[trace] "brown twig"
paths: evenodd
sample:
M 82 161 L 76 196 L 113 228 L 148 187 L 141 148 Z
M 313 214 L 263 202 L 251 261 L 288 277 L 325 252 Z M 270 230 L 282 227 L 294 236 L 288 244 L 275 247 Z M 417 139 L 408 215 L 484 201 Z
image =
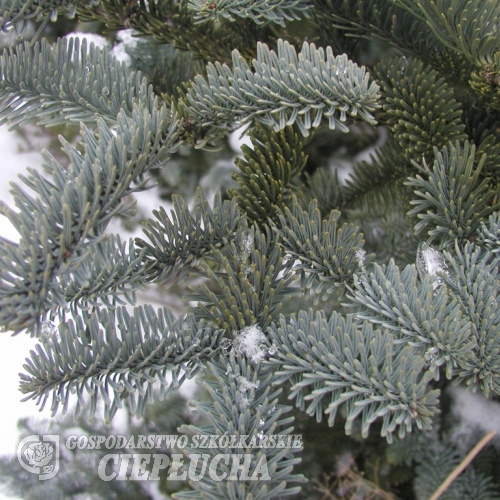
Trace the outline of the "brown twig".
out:
M 467 455 L 463 460 L 452 472 L 429 499 L 430 500 L 437 500 L 445 491 L 450 485 L 458 476 L 471 462 L 475 457 L 490 440 L 498 433 L 494 430 L 492 430 L 481 439 L 476 445 Z

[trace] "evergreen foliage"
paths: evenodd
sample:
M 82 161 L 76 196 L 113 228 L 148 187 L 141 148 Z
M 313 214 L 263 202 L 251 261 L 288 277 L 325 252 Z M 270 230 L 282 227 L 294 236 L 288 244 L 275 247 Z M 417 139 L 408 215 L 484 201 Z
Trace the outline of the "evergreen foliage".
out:
M 252 0 L 229 0 L 221 1 L 215 6 L 199 0 L 190 0 L 189 7 L 193 14 L 193 19 L 197 22 L 206 22 L 223 18 L 235 21 L 239 18 L 250 18 L 254 23 L 261 24 L 270 21 L 285 27 L 285 21 L 299 20 L 303 17 L 308 17 L 308 10 L 312 8 L 312 4 L 301 0 L 277 0 L 265 2 L 255 2 Z
M 419 170 L 426 173 L 428 178 L 424 180 L 420 175 L 415 178 L 410 177 L 407 184 L 415 189 L 415 193 L 420 199 L 410 202 L 416 207 L 407 213 L 422 219 L 414 228 L 416 235 L 429 226 L 433 227 L 428 233 L 430 237 L 429 241 L 439 237 L 451 245 L 456 239 L 461 243 L 475 235 L 482 220 L 500 207 L 493 203 L 494 191 L 488 189 L 488 178 L 481 178 L 481 171 L 484 165 L 485 155 L 475 162 L 475 147 L 470 145 L 469 141 L 464 141 L 461 146 L 459 142 L 444 149 L 443 153 L 435 151 L 435 161 L 432 171 L 425 165 Z
M 234 161 L 241 172 L 232 175 L 240 187 L 229 191 L 230 196 L 236 199 L 240 208 L 249 221 L 253 221 L 259 224 L 266 224 L 269 218 L 275 219 L 277 209 L 283 209 L 291 203 L 291 195 L 299 190 L 304 185 L 298 179 L 306 163 L 307 157 L 303 150 L 307 140 L 289 125 L 277 133 L 260 124 L 250 133 L 253 149 L 243 144 L 244 159 L 238 158 Z
M 71 393 L 77 394 L 76 415 L 86 405 L 85 392 L 90 398 L 90 417 L 94 416 L 99 398 L 105 403 L 105 420 L 111 419 L 123 403 L 123 395 L 127 394 L 127 405 L 133 414 L 143 415 L 146 401 L 153 399 L 153 382 L 161 381 L 160 397 L 164 397 L 171 389 L 179 386 L 186 377 L 191 378 L 198 369 L 197 359 L 213 355 L 221 336 L 202 324 L 194 326 L 192 317 L 176 320 L 167 308 L 156 312 L 151 306 L 134 308 L 134 316 L 129 315 L 124 307 L 115 311 L 104 310 L 82 315 L 86 321 L 81 320 L 76 324 L 71 321 L 59 326 L 58 335 L 44 336 L 25 368 L 30 375 L 22 375 L 20 390 L 31 398 L 35 397 L 43 409 L 48 398 L 52 396 L 51 410 L 53 415 L 57 413 L 59 406 L 63 406 L 63 414 L 67 411 Z M 67 374 L 64 369 L 69 360 L 79 360 L 80 369 Z M 157 332 L 169 332 L 168 336 L 160 337 Z M 173 376 L 172 382 L 168 381 L 167 372 Z
M 302 134 L 308 137 L 310 128 L 319 126 L 323 117 L 328 119 L 329 128 L 349 132 L 344 123 L 348 117 L 359 117 L 373 124 L 374 119 L 371 113 L 379 106 L 376 102 L 378 87 L 374 82 L 370 83 L 364 67 L 360 68 L 345 55 L 334 57 L 330 48 L 325 51 L 305 42 L 299 55 L 291 44 L 279 40 L 277 53 L 260 43 L 257 47 L 257 56 L 253 63 L 255 73 L 251 72 L 249 65 L 236 49 L 233 53 L 233 72 L 227 65 L 211 64 L 207 66 L 207 81 L 201 76 L 196 76 L 193 84 L 182 102 L 189 119 L 209 129 L 210 136 L 231 129 L 236 122 L 245 123 L 253 118 L 277 131 L 295 123 Z
M 381 62 L 375 69 L 378 80 L 382 82 L 383 96 L 382 101 L 384 110 L 387 115 L 385 121 L 404 152 L 410 158 L 426 157 L 431 151 L 433 145 L 438 146 L 457 139 L 465 139 L 463 132 L 464 126 L 460 119 L 461 110 L 459 105 L 454 98 L 452 89 L 443 78 L 439 78 L 437 72 L 428 67 L 424 67 L 424 62 L 403 56 Z
M 354 420 L 360 416 L 362 420 L 361 434 L 366 438 L 370 425 L 379 417 L 383 422 L 381 433 L 389 442 L 393 440 L 391 435 L 399 426 L 399 436 L 404 438 L 405 432 L 411 432 L 413 424 L 419 428 L 430 428 L 430 417 L 436 412 L 437 390 L 425 391 L 431 374 L 420 376 L 424 363 L 423 357 L 415 354 L 414 348 L 394 343 L 394 338 L 388 331 L 374 330 L 369 323 L 365 323 L 359 329 L 350 316 L 346 320 L 334 312 L 329 321 L 319 311 L 315 316 L 311 312 L 300 312 L 298 319 L 293 314 L 288 322 L 284 317 L 280 317 L 280 326 L 274 332 L 273 341 L 284 341 L 279 352 L 280 361 L 276 363 L 281 369 L 277 374 L 277 384 L 292 379 L 291 396 L 299 407 L 320 421 L 323 411 L 328 415 L 329 425 L 333 425 L 339 407 L 344 404 L 347 415 L 345 427 L 347 435 L 352 433 Z M 323 406 L 321 400 L 329 394 L 331 398 L 330 404 Z M 396 366 L 405 366 L 400 371 Z M 311 385 L 314 389 L 307 391 Z
M 117 62 L 110 54 L 93 46 L 88 51 L 85 39 L 81 46 L 79 39 L 59 40 L 54 47 L 44 41 L 32 47 L 27 43 L 15 47 L 3 55 L 1 64 L 2 72 L 2 123 L 8 122 L 13 126 L 20 126 L 30 122 L 51 126 L 65 123 L 70 120 L 78 122 L 91 122 L 100 117 L 110 123 L 115 123 L 120 112 L 132 115 L 134 101 L 139 101 L 152 110 L 155 105 L 151 86 L 141 78 L 140 73 L 130 72 L 126 66 Z M 22 87 L 22 93 L 17 92 Z
M 74 408 L 93 417 L 102 401 L 107 422 L 122 407 L 138 417 L 196 374 L 209 396 L 194 402 L 202 420 L 179 429 L 190 434 L 266 436 L 312 430 L 302 413 L 316 418 L 317 426 L 365 467 L 368 483 L 405 498 L 427 499 L 459 462 L 462 451 L 447 428 L 436 438 L 437 414 L 442 413 L 440 425 L 452 427 L 447 391 L 452 383 L 497 401 L 500 395 L 499 212 L 500 6 L 496 0 L 324 0 L 242 1 L 107 0 L 80 2 L 2 0 L 1 29 L 22 31 L 27 23 L 38 23 L 37 39 L 61 13 L 99 23 L 107 33 L 131 28 L 139 43 L 130 50 L 131 68 L 104 49 L 74 38 L 18 43 L 0 57 L 0 121 L 16 128 L 31 122 L 50 127 L 79 122 L 81 142 L 75 146 L 61 136 L 64 161 L 45 151 L 42 171 L 31 169 L 12 188 L 16 209 L 1 204 L 0 211 L 20 233 L 19 244 L 0 237 L 0 327 L 18 334 L 24 331 L 39 339 L 21 374 L 21 391 L 43 407 L 49 402 L 52 415 Z M 232 187 L 208 195 L 201 190 L 179 185 L 170 213 L 160 206 L 143 225 L 144 237 L 126 242 L 105 232 L 112 217 L 133 215 L 130 194 L 153 187 L 160 166 L 173 179 L 181 153 L 197 163 L 201 148 L 216 157 L 226 138 L 243 124 L 251 140 L 235 163 Z M 305 474 L 318 481 L 321 473 L 332 474 L 332 465 L 299 463 L 310 451 L 306 449 L 272 448 L 264 450 L 271 477 L 260 480 L 216 481 L 207 474 L 175 498 L 312 498 L 314 482 L 305 485 Z M 497 499 L 500 495 L 500 483 L 489 458 L 483 471 L 470 466 L 441 498 Z M 176 318 L 170 309 L 136 304 L 136 291 L 159 285 L 178 286 L 184 279 L 190 288 L 182 297 L 189 313 Z M 388 471 L 384 480 L 375 469 L 376 449 Z M 350 158 L 348 178 L 342 181 L 341 154 Z M 232 451 L 228 446 L 210 449 L 211 456 Z M 265 454 L 261 449 L 253 458 L 255 466 Z M 227 464 L 219 462 L 219 473 L 230 472 Z M 343 495 L 326 487 L 334 499 Z M 368 146 L 370 155 L 356 155 Z

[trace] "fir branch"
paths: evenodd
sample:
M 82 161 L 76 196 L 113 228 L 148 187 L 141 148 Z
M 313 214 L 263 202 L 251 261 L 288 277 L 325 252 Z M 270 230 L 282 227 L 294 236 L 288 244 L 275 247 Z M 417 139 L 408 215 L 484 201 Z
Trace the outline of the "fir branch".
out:
M 56 21 L 59 14 L 63 14 L 69 13 L 70 17 L 74 17 L 78 4 L 84 4 L 88 7 L 98 4 L 100 0 L 34 0 L 2 0 L 0 3 L 0 29 L 5 31 L 14 26 L 16 31 L 23 30 L 26 26 L 28 20 L 43 21 L 37 33 L 38 35 L 45 26 L 49 20 Z
M 83 126 L 81 148 L 62 143 L 70 165 L 63 165 L 47 153 L 41 173 L 31 169 L 13 189 L 16 208 L 1 207 L 21 236 L 19 244 L 0 237 L 0 326 L 18 332 L 26 328 L 43 337 L 27 362 L 20 384 L 28 399 L 64 412 L 75 399 L 78 413 L 87 401 L 92 416 L 102 399 L 107 420 L 124 404 L 139 416 L 160 391 L 161 398 L 201 369 L 211 400 L 195 404 L 204 421 L 182 430 L 204 435 L 253 435 L 258 445 L 276 433 L 291 435 L 290 407 L 280 404 L 280 384 L 301 410 L 333 424 L 340 408 L 347 432 L 366 436 L 375 422 L 387 440 L 436 425 L 435 413 L 451 411 L 434 390 L 441 375 L 487 396 L 500 396 L 500 269 L 496 257 L 500 247 L 498 185 L 500 84 L 499 7 L 494 0 L 255 0 L 153 0 L 0 0 L 0 23 L 4 29 L 40 21 L 39 34 L 51 17 L 76 10 L 80 20 L 102 21 L 110 31 L 131 28 L 146 40 L 129 53 L 168 104 L 162 105 L 140 73 L 129 73 L 105 51 L 72 41 L 12 48 L 0 58 L 0 122 L 58 124 L 79 120 L 96 126 L 94 132 Z M 246 122 L 255 148 L 245 148 L 235 176 L 240 189 L 228 190 L 229 202 L 218 195 L 209 203 L 199 191 L 192 207 L 176 196 L 171 214 L 160 208 L 146 225 L 146 238 L 123 245 L 118 237 L 105 238 L 104 231 L 111 217 L 132 212 L 124 202 L 128 194 L 148 187 L 148 173 L 183 143 L 204 147 Z M 297 494 L 296 451 L 273 446 L 253 454 L 252 465 L 266 456 L 271 477 L 255 481 L 214 480 L 213 467 L 179 498 L 273 498 Z M 418 500 L 428 498 L 459 458 L 454 447 L 445 445 L 435 432 L 405 443 L 407 463 L 402 476 L 394 467 L 383 479 L 385 489 L 410 478 L 412 458 L 418 463 L 413 484 Z M 185 272 L 201 276 L 190 297 L 192 314 L 176 321 L 167 309 L 136 308 L 132 315 L 117 304 L 133 303 L 135 290 L 151 281 L 168 282 Z M 443 497 L 496 499 L 492 480 L 495 452 L 459 476 Z M 308 190 L 300 177 L 326 165 L 332 148 L 353 155 L 368 144 L 376 148 L 371 161 L 357 163 L 346 187 L 324 169 L 311 175 Z M 354 306 L 352 315 L 303 312 L 289 316 L 279 315 L 309 298 L 293 281 L 300 272 L 303 287 L 314 289 L 316 299 L 329 298 L 323 309 Z M 362 140 L 345 143 L 338 135 L 357 119 L 388 126 L 393 135 L 381 148 L 365 130 L 356 131 Z M 329 144 L 314 140 L 315 157 L 306 165 L 306 135 L 326 124 L 337 133 L 322 129 Z M 416 241 L 409 230 L 417 215 L 415 233 L 427 232 L 445 248 L 447 266 L 438 251 Z M 364 69 L 340 54 L 345 51 L 353 61 L 381 61 L 374 84 Z M 385 470 L 391 459 L 369 444 L 358 458 L 369 465 L 373 449 Z M 399 269 L 390 257 L 413 262 L 416 250 L 420 281 L 414 265 Z M 198 157 L 182 151 L 187 177 Z M 220 443 L 203 457 L 235 452 Z M 348 290 L 350 304 L 340 304 L 331 292 Z M 296 51 L 306 37 L 325 41 L 325 50 L 308 43 Z M 379 263 L 368 268 L 367 250 L 376 251 Z M 235 469 L 219 458 L 217 474 Z M 59 331 L 51 321 L 58 313 Z M 68 306 L 74 319 L 66 322 Z
M 499 212 L 495 212 L 491 214 L 488 220 L 488 225 L 483 221 L 481 221 L 477 239 L 476 244 L 486 247 L 486 249 L 496 254 L 500 252 L 500 222 L 499 218 L 500 214 Z
M 279 215 L 280 227 L 273 226 L 273 230 L 279 235 L 279 242 L 287 256 L 294 259 L 299 259 L 301 263 L 293 267 L 302 275 L 302 286 L 306 288 L 315 288 L 315 300 L 319 300 L 320 294 L 324 294 L 324 300 L 339 287 L 353 282 L 355 272 L 369 263 L 373 256 L 366 256 L 363 247 L 364 241 L 356 226 L 345 223 L 342 227 L 338 227 L 339 211 L 331 211 L 327 220 L 322 218 L 315 199 L 310 203 L 307 211 L 303 211 L 294 197 L 292 210 L 287 207 Z
M 255 23 L 260 24 L 271 22 L 278 24 L 285 28 L 285 21 L 290 21 L 299 20 L 304 17 L 309 18 L 308 11 L 312 8 L 312 4 L 307 0 L 242 0 L 216 0 L 208 4 L 205 0 L 190 0 L 188 4 L 194 15 L 193 17 L 196 23 L 218 20 L 222 18 L 235 22 L 239 18 L 249 18 Z
M 488 61 L 483 63 L 480 69 L 478 67 L 472 72 L 470 80 L 470 86 L 475 93 L 482 98 L 485 105 L 489 108 L 496 111 L 500 110 L 500 47 L 498 52 L 494 53 Z
M 171 43 L 179 50 L 192 53 L 194 59 L 200 59 L 204 61 L 219 61 L 230 62 L 232 49 L 237 48 L 244 57 L 255 57 L 255 45 L 258 40 L 265 41 L 274 37 L 266 28 L 245 20 L 241 23 L 220 22 L 195 24 L 192 12 L 187 1 L 165 0 L 155 2 L 120 0 L 102 0 L 96 7 L 78 9 L 79 19 L 91 21 L 97 20 L 104 23 L 110 31 L 120 30 L 125 27 L 133 29 L 144 36 L 149 37 L 162 44 Z
M 457 244 L 454 253 L 445 253 L 450 271 L 448 275 L 443 276 L 446 285 L 454 292 L 464 316 L 468 317 L 471 325 L 473 346 L 472 356 L 467 359 L 467 363 L 462 363 L 457 374 L 458 380 L 463 381 L 474 391 L 480 390 L 488 397 L 490 393 L 500 394 L 500 306 L 496 300 L 500 291 L 498 262 L 493 258 L 494 254 L 487 252 L 481 255 L 481 249 L 472 244 L 467 242 L 462 251 Z
M 382 103 L 383 110 L 387 115 L 387 123 L 407 158 L 420 161 L 421 157 L 431 155 L 433 147 L 442 147 L 450 141 L 465 140 L 464 126 L 461 120 L 462 109 L 460 105 L 454 98 L 453 90 L 437 72 L 429 67 L 425 67 L 421 61 L 412 58 L 400 57 L 379 63 L 376 67 L 374 73 L 381 87 Z
M 491 60 L 492 55 L 500 49 L 497 33 L 498 26 L 500 22 L 500 6 L 496 0 L 456 0 L 451 8 L 447 0 L 396 0 L 396 3 L 405 8 L 414 15 L 425 21 L 438 39 L 446 46 L 454 51 L 458 51 L 463 54 L 476 65 L 487 63 Z
M 121 200 L 132 192 L 143 189 L 148 181 L 144 177 L 148 168 L 155 166 L 165 153 L 178 147 L 176 140 L 176 122 L 170 120 L 165 107 L 150 114 L 139 102 L 133 109 L 132 117 L 128 117 L 124 111 L 119 113 L 115 133 L 102 121 L 98 121 L 98 133 L 94 134 L 83 125 L 81 130 L 85 151 L 83 155 L 68 143 L 63 142 L 65 152 L 71 160 L 70 166 L 66 169 L 49 154 L 45 154 L 46 164 L 44 168 L 51 180 L 34 171 L 23 182 L 39 196 L 35 198 L 19 187 L 14 186 L 13 193 L 19 214 L 3 204 L 0 208 L 20 233 L 21 239 L 19 244 L 4 241 L 2 246 L 7 252 L 1 256 L 2 262 L 0 289 L 0 324 L 17 332 L 25 328 L 33 328 L 32 333 L 37 333 L 40 325 L 38 318 L 52 308 L 49 298 L 51 289 L 57 286 L 56 277 L 60 272 L 72 272 L 78 265 L 81 258 L 80 250 L 99 239 L 112 216 L 129 211 Z
M 347 117 L 358 117 L 370 123 L 376 123 L 371 113 L 377 108 L 378 86 L 374 83 L 369 84 L 369 77 L 364 67 L 359 67 L 347 59 L 346 55 L 334 57 L 330 48 L 325 51 L 305 42 L 299 55 L 290 43 L 279 40 L 277 54 L 259 42 L 257 50 L 257 58 L 253 62 L 254 72 L 237 50 L 233 51 L 233 69 L 219 63 L 207 65 L 208 80 L 198 75 L 183 101 L 187 113 L 204 127 L 210 127 L 211 134 L 221 134 L 232 129 L 237 121 L 244 123 L 253 119 L 273 128 L 277 131 L 296 123 L 303 136 L 308 136 L 310 128 L 319 126 L 323 117 L 327 118 L 329 127 L 347 132 L 348 128 L 345 124 Z
M 144 223 L 143 231 L 150 242 L 137 238 L 136 243 L 139 247 L 144 249 L 144 262 L 148 270 L 150 280 L 164 283 L 177 278 L 184 268 L 215 248 L 234 240 L 239 232 L 246 227 L 246 222 L 241 216 L 236 205 L 236 200 L 222 202 L 220 194 L 216 194 L 211 208 L 204 196 L 203 191 L 199 188 L 191 211 L 185 201 L 179 196 L 173 196 L 173 207 L 170 219 L 162 206 L 158 211 L 152 211 L 157 220 L 150 219 Z
M 436 46 L 436 38 L 425 22 L 417 17 L 412 13 L 392 2 L 388 2 L 384 0 L 352 0 L 348 1 L 340 0 L 315 0 L 314 9 L 311 13 L 314 19 L 323 24 L 329 23 L 332 28 L 343 31 L 350 37 L 364 37 L 371 41 L 378 40 L 391 45 L 408 56 L 423 57 L 428 57 L 431 47 Z
M 414 263 L 418 245 L 418 240 L 412 236 L 411 228 L 406 213 L 406 205 L 402 199 L 395 199 L 391 205 L 386 204 L 385 209 L 381 214 L 376 205 L 369 213 L 366 212 L 368 205 L 363 209 L 349 211 L 349 220 L 359 226 L 365 240 L 364 248 L 367 253 L 374 253 L 379 264 L 387 264 L 392 257 L 399 266 L 403 266 L 409 263 Z
M 344 318 L 335 311 L 328 321 L 323 312 L 314 313 L 299 311 L 298 316 L 292 315 L 288 321 L 282 315 L 278 325 L 272 328 L 270 339 L 280 346 L 275 357 L 269 362 L 279 368 L 274 384 L 281 384 L 289 380 L 293 383 L 290 397 L 296 399 L 296 405 L 321 421 L 323 411 L 328 417 L 328 425 L 333 426 L 339 407 L 344 404 L 347 416 L 346 433 L 351 434 L 355 419 L 361 418 L 362 434 L 365 438 L 372 423 L 378 418 L 382 418 L 381 434 L 391 443 L 393 432 L 398 428 L 400 438 L 415 428 L 430 429 L 432 415 L 437 413 L 438 391 L 426 389 L 431 377 L 430 372 L 424 372 L 424 362 L 414 348 L 395 343 L 391 334 L 386 330 L 373 330 L 371 325 L 365 322 L 359 328 L 350 317 Z M 331 402 L 324 402 L 324 397 L 329 397 Z
M 394 139 L 390 139 L 370 156 L 371 162 L 362 161 L 355 164 L 346 182 L 346 186 L 343 190 L 344 196 L 344 205 L 339 209 L 352 207 L 363 209 L 370 207 L 370 211 L 383 212 L 391 210 L 403 193 L 401 186 L 401 180 L 407 175 L 406 171 L 411 164 L 405 156 L 400 146 Z
M 24 400 L 33 399 L 43 408 L 51 395 L 52 416 L 61 406 L 64 414 L 67 410 L 72 394 L 76 392 L 76 416 L 86 404 L 85 394 L 89 396 L 91 418 L 95 413 L 98 399 L 102 399 L 105 405 L 105 418 L 109 421 L 125 401 L 132 413 L 141 416 L 145 409 L 145 405 L 153 400 L 155 382 L 160 381 L 160 398 L 165 397 L 170 391 L 178 388 L 186 378 L 190 378 L 198 371 L 198 362 L 213 355 L 218 344 L 220 333 L 202 322 L 196 323 L 191 316 L 176 320 L 168 308 L 162 308 L 157 312 L 150 306 L 134 308 L 132 317 L 124 308 L 118 308 L 114 311 L 98 310 L 87 317 L 84 323 L 81 317 L 59 326 L 59 335 L 41 339 L 24 366 L 28 374 L 21 374 L 20 391 L 28 395 Z M 172 381 L 167 380 L 168 371 L 172 376 Z
M 305 196 L 299 200 L 303 208 L 307 209 L 311 200 L 316 199 L 322 216 L 325 217 L 333 210 L 339 210 L 345 205 L 345 188 L 340 183 L 337 169 L 333 172 L 328 168 L 319 168 L 310 176 L 306 174 L 307 180 Z
M 178 50 L 173 43 L 167 43 L 159 44 L 153 38 L 137 37 L 133 46 L 127 46 L 126 51 L 131 58 L 131 63 L 130 67 L 133 69 L 139 69 L 151 84 L 156 94 L 161 95 L 166 100 L 179 97 L 179 88 L 183 87 L 186 83 L 193 79 L 196 74 L 200 74 L 204 71 L 205 65 L 202 60 L 195 59 L 191 52 Z
M 236 452 L 252 456 L 249 465 L 250 473 L 254 472 L 264 457 L 269 477 L 254 477 L 260 480 L 247 480 L 239 478 L 237 495 L 231 480 L 215 482 L 205 475 L 193 485 L 194 491 L 175 494 L 178 499 L 198 499 L 202 493 L 206 499 L 250 498 L 248 497 L 267 499 L 292 496 L 300 492 L 300 487 L 289 487 L 290 483 L 306 482 L 302 475 L 292 474 L 293 467 L 301 461 L 293 456 L 302 449 L 285 446 L 272 446 L 271 437 L 275 441 L 278 434 L 285 440 L 293 431 L 293 417 L 286 417 L 292 408 L 279 403 L 278 397 L 282 389 L 272 390 L 273 371 L 268 366 L 250 363 L 244 356 L 235 356 L 232 352 L 228 358 L 220 357 L 208 362 L 206 369 L 207 376 L 202 384 L 209 392 L 213 400 L 208 403 L 195 403 L 199 414 L 208 420 L 209 426 L 184 425 L 180 428 L 180 432 L 199 435 L 213 435 L 220 436 L 215 443 L 221 443 L 220 437 L 227 436 L 236 436 L 239 442 L 240 436 L 249 436 L 246 440 L 246 446 L 238 446 Z M 224 447 L 219 445 L 206 451 L 212 456 L 235 452 L 234 447 L 228 446 Z M 217 468 L 214 472 L 219 477 L 227 477 L 231 472 L 230 464 L 219 461 Z M 183 450 L 185 454 L 196 453 L 198 449 L 188 447 Z
M 449 379 L 460 369 L 468 365 L 474 348 L 474 341 L 471 334 L 471 325 L 467 317 L 462 314 L 458 300 L 443 286 L 436 286 L 436 276 L 427 277 L 417 284 L 417 271 L 414 265 L 407 265 L 401 272 L 392 259 L 387 266 L 380 266 L 375 263 L 370 273 L 359 274 L 359 280 L 348 296 L 352 304 L 360 306 L 354 315 L 360 320 L 365 320 L 391 330 L 397 341 L 420 347 L 421 357 L 426 358 L 435 377 L 439 378 L 439 367 L 445 365 L 446 375 Z
M 258 124 L 249 134 L 253 148 L 243 145 L 242 150 L 245 159 L 238 158 L 234 161 L 240 172 L 231 176 L 240 184 L 240 189 L 229 189 L 229 195 L 236 200 L 241 210 L 250 222 L 256 222 L 260 225 L 267 223 L 269 219 L 275 220 L 276 210 L 282 210 L 290 200 L 293 192 L 297 192 L 297 180 L 305 165 L 307 158 L 303 151 L 306 141 L 303 136 L 295 131 L 293 127 L 288 127 L 278 132 Z
M 488 99 L 483 100 L 474 96 L 469 95 L 461 97 L 463 113 L 463 120 L 466 128 L 466 132 L 470 141 L 477 145 L 479 145 L 489 139 L 496 145 L 500 137 L 500 122 L 500 117 L 493 113 L 488 109 L 492 96 Z
M 135 291 L 142 288 L 147 282 L 147 267 L 143 264 L 144 252 L 135 247 L 132 239 L 127 243 L 121 241 L 119 235 L 109 235 L 104 240 L 92 245 L 91 250 L 83 251 L 83 255 L 78 267 L 70 274 L 60 273 L 58 277 L 58 285 L 51 290 L 52 297 L 48 297 L 51 302 L 60 304 L 69 303 L 74 316 L 77 314 L 79 309 L 86 309 L 103 304 L 110 309 L 116 307 L 116 302 L 123 304 L 128 303 L 135 304 Z
M 0 124 L 10 123 L 12 128 L 36 121 L 38 124 L 50 126 L 65 124 L 69 121 L 80 122 L 94 122 L 101 116 L 107 123 L 115 124 L 120 110 L 131 118 L 134 103 L 139 101 L 151 112 L 158 107 L 152 88 L 142 76 L 140 72 L 131 72 L 124 63 L 120 63 L 105 49 L 96 48 L 92 43 L 87 49 L 87 41 L 78 38 L 60 39 L 52 46 L 44 40 L 32 47 L 27 43 L 11 48 L 3 53 L 0 59 Z
M 198 301 L 197 307 L 192 309 L 197 318 L 205 319 L 226 330 L 238 331 L 252 325 L 257 325 L 264 330 L 276 320 L 285 303 L 299 294 L 298 290 L 290 285 L 294 278 L 289 265 L 283 265 L 283 253 L 270 233 L 263 233 L 255 227 L 241 231 L 236 239 L 220 249 L 215 249 L 200 265 L 202 274 L 209 278 L 216 290 L 210 289 L 205 283 L 192 288 L 193 292 L 187 298 L 192 301 Z
M 486 153 L 486 158 L 482 172 L 483 177 L 489 177 L 493 183 L 500 183 L 500 174 L 497 159 L 500 155 L 500 121 L 498 115 L 494 112 L 490 111 L 492 99 L 485 100 L 484 102 L 480 99 L 468 97 L 462 99 L 463 116 L 467 134 L 470 142 L 476 145 L 476 157 L 480 158 Z
M 485 154 L 477 162 L 475 156 L 476 148 L 467 141 L 462 144 L 458 142 L 445 148 L 440 153 L 437 148 L 433 151 L 435 158 L 432 170 L 428 168 L 423 159 L 423 166 L 415 165 L 424 176 L 409 177 L 405 184 L 415 189 L 418 199 L 409 202 L 416 207 L 409 211 L 408 215 L 417 217 L 422 220 L 414 227 L 415 234 L 419 234 L 427 228 L 431 240 L 435 238 L 440 238 L 446 243 L 452 242 L 456 239 L 460 242 L 474 237 L 479 228 L 480 223 L 494 211 L 500 209 L 500 203 L 492 204 L 495 193 L 489 184 L 488 179 L 481 178 L 481 173 L 485 160 Z
M 444 78 L 449 84 L 453 86 L 457 96 L 461 96 L 469 94 L 468 88 L 470 83 L 471 73 L 475 70 L 476 66 L 464 55 L 447 47 L 439 46 L 439 41 L 436 41 L 436 46 L 432 48 L 430 53 L 426 56 L 426 62 Z M 425 58 L 425 53 L 420 56 Z

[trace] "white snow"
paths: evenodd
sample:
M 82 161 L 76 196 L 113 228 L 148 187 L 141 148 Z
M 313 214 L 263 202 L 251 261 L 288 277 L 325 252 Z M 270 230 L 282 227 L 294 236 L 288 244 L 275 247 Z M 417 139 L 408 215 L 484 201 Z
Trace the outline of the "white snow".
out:
M 360 248 L 358 248 L 355 253 L 356 258 L 358 259 L 358 264 L 360 268 L 364 267 L 366 253 L 367 252 Z
M 128 66 L 131 60 L 126 51 L 126 48 L 134 45 L 138 42 L 133 36 L 134 30 L 124 30 L 118 33 L 117 37 L 119 41 L 115 46 L 111 47 L 109 41 L 104 37 L 95 33 L 77 32 L 70 33 L 64 38 L 77 38 L 81 40 L 86 39 L 89 48 L 92 42 L 97 47 L 111 49 L 111 54 L 115 56 L 118 61 L 124 61 Z
M 238 382 L 239 400 L 241 408 L 245 409 L 249 407 L 253 400 L 253 396 L 249 391 L 257 389 L 259 385 L 259 381 L 255 382 L 255 383 L 251 381 L 242 375 L 238 375 L 235 380 Z
M 250 230 L 248 230 L 244 233 L 243 240 L 243 250 L 248 258 L 249 254 L 250 256 L 251 249 L 254 242 L 253 240 L 253 236 Z
M 65 38 L 77 38 L 81 40 L 81 41 L 86 38 L 87 42 L 89 48 L 92 42 L 95 46 L 100 48 L 109 46 L 107 39 L 103 36 L 92 33 L 76 32 L 72 32 L 65 36 Z
M 497 437 L 500 436 L 500 403 L 485 398 L 482 394 L 469 392 L 463 387 L 458 386 L 447 389 L 453 398 L 452 411 L 457 418 L 461 421 L 454 431 L 453 440 L 458 444 L 462 446 L 468 451 L 477 442 L 471 442 L 471 437 L 476 438 L 472 431 L 479 431 L 481 436 L 493 430 L 497 430 Z M 498 437 L 494 441 L 498 444 Z
M 128 30 L 123 30 L 118 33 L 117 36 L 119 43 L 114 46 L 111 52 L 117 59 L 118 61 L 122 61 L 129 65 L 130 65 L 131 59 L 126 50 L 127 48 L 135 46 L 137 43 L 137 38 L 133 36 L 136 32 L 131 29 L 126 29 Z
M 242 392 L 247 391 L 253 389 L 257 389 L 259 385 L 259 380 L 255 383 L 250 381 L 250 380 L 245 377 L 241 375 L 237 376 L 237 380 L 239 384 L 239 390 Z
M 240 393 L 239 402 L 240 400 L 240 407 L 243 409 L 245 409 L 249 407 L 250 406 L 253 399 L 250 398 Z
M 229 137 L 229 143 L 231 147 L 238 155 L 238 156 L 242 156 L 241 152 L 241 148 L 244 144 L 253 149 L 253 145 L 251 142 L 250 137 L 245 133 L 242 137 L 242 134 L 245 130 L 247 128 L 247 124 L 242 126 L 233 132 Z
M 435 347 L 431 347 L 427 349 L 424 355 L 424 357 L 426 364 L 431 364 L 436 358 L 437 352 L 438 354 L 438 349 Z
M 52 321 L 46 321 L 42 322 L 42 335 L 46 337 L 51 337 L 55 335 L 58 335 L 58 330 L 54 322 Z
M 428 276 L 435 276 L 433 288 L 435 289 L 442 283 L 442 279 L 438 275 L 438 273 L 444 273 L 449 274 L 446 270 L 447 266 L 443 256 L 439 251 L 429 246 L 425 243 L 421 243 L 418 248 L 417 253 L 417 261 L 416 263 L 420 278 L 423 279 Z
M 253 325 L 245 328 L 236 335 L 233 345 L 235 352 L 243 354 L 255 364 L 260 363 L 267 353 L 267 350 L 264 344 L 266 339 L 266 337 L 257 325 Z

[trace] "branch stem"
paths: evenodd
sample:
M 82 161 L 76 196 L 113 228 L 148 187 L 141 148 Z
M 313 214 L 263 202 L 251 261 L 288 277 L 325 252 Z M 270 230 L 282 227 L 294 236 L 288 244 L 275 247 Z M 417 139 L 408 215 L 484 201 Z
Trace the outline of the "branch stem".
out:
M 460 474 L 472 461 L 475 457 L 484 447 L 497 433 L 495 430 L 492 430 L 481 439 L 475 446 L 467 455 L 463 460 L 452 472 L 429 499 L 430 500 L 437 500 L 445 491 L 450 485 Z

